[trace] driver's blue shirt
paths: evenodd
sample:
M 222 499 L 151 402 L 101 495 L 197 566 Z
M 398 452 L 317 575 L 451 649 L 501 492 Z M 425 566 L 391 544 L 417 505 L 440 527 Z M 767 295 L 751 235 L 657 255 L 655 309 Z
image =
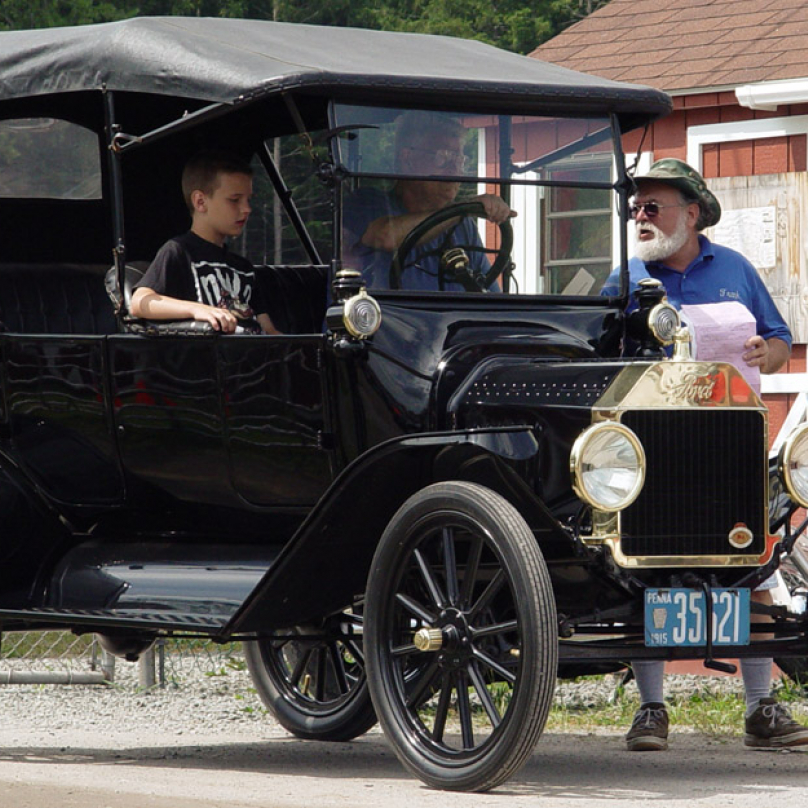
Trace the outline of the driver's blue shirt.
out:
M 393 253 L 371 248 L 361 243 L 361 239 L 371 222 L 383 216 L 399 216 L 407 213 L 393 194 L 374 188 L 361 188 L 346 198 L 343 214 L 343 264 L 347 267 L 358 269 L 363 273 L 368 288 L 389 289 L 389 272 Z M 409 290 L 437 291 L 440 259 L 439 252 L 454 246 L 471 246 L 479 249 L 468 251 L 470 267 L 474 274 L 487 273 L 491 267 L 485 253 L 478 251 L 484 248 L 474 219 L 464 216 L 457 225 L 429 242 L 413 248 L 405 258 L 406 264 L 401 276 L 401 288 Z M 461 283 L 445 282 L 443 288 L 447 291 L 465 291 Z M 495 280 L 489 288 L 494 292 L 500 289 Z M 434 254 L 424 255 L 435 250 Z
M 641 279 L 651 277 L 660 280 L 666 289 L 669 302 L 679 310 L 683 304 L 704 304 L 737 301 L 743 304 L 754 316 L 758 334 L 765 339 L 778 338 L 792 346 L 791 333 L 754 266 L 742 255 L 735 250 L 713 243 L 703 235 L 699 235 L 700 253 L 683 272 L 676 271 L 659 262 L 645 262 L 635 257 L 629 260 L 630 291 L 633 293 Z M 619 269 L 614 269 L 601 290 L 602 295 L 619 295 Z M 632 295 L 629 311 L 636 307 L 636 302 Z

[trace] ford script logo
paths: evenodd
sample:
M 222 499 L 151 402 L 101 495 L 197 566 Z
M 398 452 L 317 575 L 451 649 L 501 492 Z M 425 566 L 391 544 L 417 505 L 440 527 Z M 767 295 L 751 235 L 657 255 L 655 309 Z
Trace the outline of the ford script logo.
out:
M 706 373 L 702 373 L 695 371 L 685 371 L 678 380 L 670 379 L 666 380 L 665 391 L 669 399 L 673 403 L 698 404 L 712 399 L 718 378 L 718 373 L 714 371 Z

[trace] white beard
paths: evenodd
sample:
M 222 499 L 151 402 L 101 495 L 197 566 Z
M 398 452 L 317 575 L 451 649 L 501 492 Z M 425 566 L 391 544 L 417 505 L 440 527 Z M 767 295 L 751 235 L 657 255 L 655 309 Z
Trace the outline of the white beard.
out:
M 679 218 L 676 228 L 672 234 L 666 235 L 655 225 L 650 222 L 635 223 L 635 245 L 634 254 L 641 260 L 645 262 L 662 262 L 679 251 L 684 246 L 688 239 L 688 233 L 685 214 Z M 654 239 L 646 241 L 640 241 L 636 237 L 640 227 L 654 232 Z

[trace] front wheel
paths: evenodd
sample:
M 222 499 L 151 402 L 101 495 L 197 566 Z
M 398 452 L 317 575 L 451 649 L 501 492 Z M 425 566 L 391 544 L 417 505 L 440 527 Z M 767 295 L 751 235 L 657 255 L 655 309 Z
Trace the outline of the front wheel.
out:
M 554 691 L 557 663 L 557 631 L 555 605 L 547 568 L 531 531 L 517 510 L 501 496 L 479 485 L 459 481 L 431 485 L 407 500 L 391 520 L 374 555 L 366 596 L 365 648 L 370 693 L 381 724 L 402 763 L 431 787 L 481 792 L 497 786 L 514 774 L 529 757 L 544 727 Z

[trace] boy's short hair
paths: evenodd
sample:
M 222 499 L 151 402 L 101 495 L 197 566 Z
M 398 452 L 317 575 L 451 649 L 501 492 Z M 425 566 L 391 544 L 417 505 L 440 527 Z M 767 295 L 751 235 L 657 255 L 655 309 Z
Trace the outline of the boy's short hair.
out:
M 182 176 L 182 192 L 189 210 L 193 214 L 194 210 L 191 198 L 193 191 L 200 190 L 207 195 L 213 194 L 219 184 L 220 174 L 242 174 L 253 177 L 253 170 L 249 163 L 237 155 L 222 151 L 206 150 L 196 154 L 185 165 Z

